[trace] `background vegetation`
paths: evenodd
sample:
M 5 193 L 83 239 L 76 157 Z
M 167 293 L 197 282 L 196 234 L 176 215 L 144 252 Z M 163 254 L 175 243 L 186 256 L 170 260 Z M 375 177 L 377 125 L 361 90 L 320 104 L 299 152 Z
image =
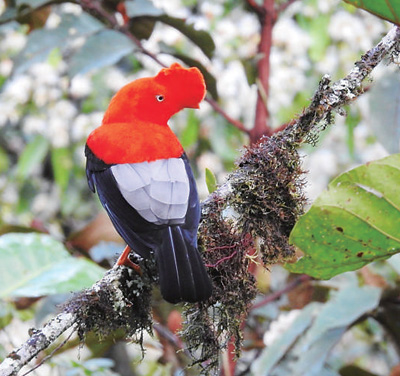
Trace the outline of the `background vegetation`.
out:
M 52 2 L 41 0 L 1 1 L 0 32 L 0 234 L 0 360 L 27 337 L 28 328 L 42 325 L 73 292 L 87 287 L 100 278 L 123 246 L 86 182 L 83 150 L 87 134 L 101 123 L 102 115 L 113 93 L 126 83 L 136 78 L 155 74 L 164 65 L 177 61 L 202 68 L 210 94 L 199 111 L 186 110 L 173 118 L 171 124 L 191 159 L 203 199 L 214 182 L 222 183 L 245 146 L 282 128 L 307 105 L 322 75 L 329 73 L 335 80 L 344 77 L 358 58 L 374 45 L 391 27 L 387 22 L 338 0 L 270 1 L 222 1 L 160 0 Z M 353 252 L 360 264 L 348 266 L 344 259 L 332 266 L 330 260 L 303 266 L 288 267 L 329 281 L 312 280 L 308 275 L 293 275 L 279 264 L 269 266 L 268 272 L 257 262 L 252 263 L 252 272 L 257 279 L 259 293 L 243 326 L 244 339 L 241 357 L 233 362 L 228 351 L 221 356 L 221 368 L 225 375 L 400 375 L 400 333 L 397 319 L 400 260 L 398 256 L 382 260 L 399 251 L 400 205 L 396 197 L 400 180 L 398 155 L 368 166 L 372 180 L 385 183 L 378 191 L 393 204 L 382 212 L 381 201 L 371 205 L 371 195 L 356 204 L 356 208 L 375 206 L 374 222 L 364 219 L 357 231 L 366 233 L 368 259 L 358 250 Z M 316 147 L 307 146 L 302 150 L 304 167 L 308 171 L 306 190 L 310 205 L 336 176 L 351 168 L 398 152 L 400 139 L 398 116 L 399 81 L 398 68 L 393 65 L 377 69 L 365 95 L 346 109 L 347 116 L 336 115 L 333 126 L 327 128 Z M 185 369 L 190 360 L 184 351 L 175 352 L 183 346 L 176 332 L 180 325 L 180 307 L 163 302 L 155 290 L 153 313 L 155 321 L 154 336 L 146 336 L 144 359 L 140 347 L 127 343 L 120 332 L 100 342 L 95 335 L 89 336 L 81 348 L 75 336 L 38 370 L 37 374 L 98 375 L 166 375 L 183 370 L 188 374 L 198 374 L 199 368 Z M 320 219 L 338 182 L 346 182 L 368 172 L 357 169 L 336 179 L 294 230 L 291 240 L 304 251 L 310 243 L 304 228 L 314 226 L 314 233 L 326 237 Z M 391 240 L 386 244 L 375 229 L 382 223 Z M 347 246 L 337 242 L 334 247 L 323 249 L 326 256 Z M 382 259 L 357 271 L 342 273 L 360 267 L 375 259 Z M 340 217 L 341 223 L 354 222 L 354 218 Z M 396 10 L 385 18 L 396 19 Z M 56 343 L 44 356 L 58 348 Z M 379 5 L 374 13 L 384 13 Z

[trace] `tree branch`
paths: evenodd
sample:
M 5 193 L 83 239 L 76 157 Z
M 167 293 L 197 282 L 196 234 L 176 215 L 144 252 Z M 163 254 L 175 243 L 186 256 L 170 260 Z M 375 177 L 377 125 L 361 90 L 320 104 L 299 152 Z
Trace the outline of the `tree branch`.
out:
M 43 350 L 47 348 L 62 334 L 71 327 L 82 337 L 90 330 L 96 330 L 100 333 L 111 331 L 117 327 L 121 327 L 132 333 L 138 331 L 150 328 L 151 322 L 149 315 L 149 304 L 151 284 L 147 275 L 141 276 L 124 266 L 115 266 L 90 288 L 78 294 L 64 306 L 62 312 L 48 322 L 40 329 L 31 329 L 29 339 L 18 348 L 11 352 L 0 365 L 0 376 L 7 376 L 16 375 L 21 368 L 26 365 Z M 134 294 L 142 294 L 147 295 L 144 300 L 135 298 Z M 124 320 L 129 319 L 124 323 L 112 324 L 117 319 Z M 133 296 L 128 292 L 131 288 L 134 292 Z M 142 314 L 146 315 L 139 319 Z M 140 324 L 137 320 L 142 321 Z
M 252 309 L 256 309 L 263 306 L 268 304 L 275 300 L 279 299 L 281 296 L 291 291 L 297 287 L 305 282 L 309 281 L 313 278 L 307 275 L 301 275 L 301 276 L 297 278 L 291 282 L 286 286 L 280 290 L 274 292 L 270 294 L 263 299 L 252 306 Z
M 268 126 L 269 118 L 269 114 L 268 105 L 265 98 L 268 98 L 269 90 L 270 64 L 270 54 L 272 43 L 272 30 L 276 20 L 277 14 L 275 10 L 275 0 L 264 0 L 262 16 L 260 18 L 261 32 L 261 37 L 258 49 L 258 54 L 260 58 L 257 63 L 258 77 L 258 96 L 256 106 L 256 111 L 254 127 L 250 131 L 250 139 L 251 143 L 255 143 L 261 136 L 265 135 L 270 136 L 274 131 Z
M 20 369 L 43 350 L 45 349 L 51 344 L 64 332 L 75 324 L 76 320 L 76 315 L 72 313 L 68 313 L 62 312 L 50 321 L 40 330 L 35 330 L 28 341 L 21 345 L 21 347 L 15 350 L 8 355 L 0 365 L 0 376 L 16 375 Z

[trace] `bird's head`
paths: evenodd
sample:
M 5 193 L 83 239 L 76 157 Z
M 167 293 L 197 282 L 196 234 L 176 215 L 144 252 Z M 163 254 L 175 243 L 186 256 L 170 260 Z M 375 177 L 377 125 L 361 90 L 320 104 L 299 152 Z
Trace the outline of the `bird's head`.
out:
M 198 68 L 184 68 L 175 62 L 171 67 L 162 69 L 156 76 L 138 79 L 130 83 L 119 90 L 113 98 L 106 112 L 103 120 L 103 124 L 112 123 L 133 123 L 137 120 L 165 125 L 170 117 L 184 108 L 199 108 L 199 104 L 203 99 L 206 93 L 206 88 L 203 76 Z

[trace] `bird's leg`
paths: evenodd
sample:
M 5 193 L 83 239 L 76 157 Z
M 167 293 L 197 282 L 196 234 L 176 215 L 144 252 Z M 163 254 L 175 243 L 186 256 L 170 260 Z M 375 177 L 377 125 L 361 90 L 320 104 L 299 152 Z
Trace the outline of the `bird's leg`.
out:
M 141 275 L 142 273 L 140 266 L 134 263 L 129 259 L 129 255 L 131 251 L 131 248 L 127 245 L 122 253 L 119 257 L 116 263 L 118 265 L 123 265 L 127 267 L 129 267 L 136 271 L 137 273 Z

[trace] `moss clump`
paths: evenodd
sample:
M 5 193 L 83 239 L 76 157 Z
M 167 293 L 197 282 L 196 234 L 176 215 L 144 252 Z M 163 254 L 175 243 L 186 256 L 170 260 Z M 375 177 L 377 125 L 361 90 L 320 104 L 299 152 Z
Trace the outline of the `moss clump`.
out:
M 302 190 L 304 183 L 302 178 L 303 172 L 297 150 L 285 139 L 284 134 L 281 133 L 270 138 L 263 138 L 255 145 L 244 152 L 238 162 L 238 169 L 228 178 L 232 188 L 232 193 L 228 199 L 238 216 L 238 225 L 244 233 L 250 234 L 259 239 L 260 249 L 263 261 L 267 265 L 275 262 L 280 259 L 286 259 L 294 255 L 294 248 L 288 244 L 289 235 L 299 215 L 303 213 L 304 204 L 306 200 Z
M 117 331 L 123 330 L 126 337 L 133 338 L 137 338 L 140 343 L 144 329 L 150 333 L 152 329 L 151 304 L 151 291 L 154 281 L 152 277 L 148 275 L 145 268 L 142 268 L 144 274 L 140 275 L 130 268 L 119 266 L 112 269 L 97 283 L 90 290 L 85 290 L 78 294 L 65 305 L 64 311 L 76 313 L 77 318 L 78 334 L 82 340 L 87 332 L 92 331 L 101 336 L 107 336 Z
M 303 211 L 305 199 L 302 189 L 304 184 L 300 158 L 296 149 L 299 144 L 300 133 L 296 133 L 295 124 L 288 126 L 292 131 L 285 130 L 269 138 L 262 138 L 257 144 L 247 148 L 237 163 L 237 168 L 230 176 L 226 185 L 218 190 L 203 204 L 202 217 L 199 233 L 199 241 L 206 266 L 213 281 L 213 296 L 206 302 L 188 307 L 185 312 L 186 320 L 183 335 L 188 347 L 199 363 L 204 362 L 207 373 L 219 364 L 219 350 L 226 347 L 229 341 L 234 342 L 238 356 L 241 345 L 241 326 L 256 295 L 257 291 L 255 278 L 248 269 L 255 253 L 259 254 L 265 266 L 293 256 L 295 251 L 288 241 L 290 233 L 298 217 Z

